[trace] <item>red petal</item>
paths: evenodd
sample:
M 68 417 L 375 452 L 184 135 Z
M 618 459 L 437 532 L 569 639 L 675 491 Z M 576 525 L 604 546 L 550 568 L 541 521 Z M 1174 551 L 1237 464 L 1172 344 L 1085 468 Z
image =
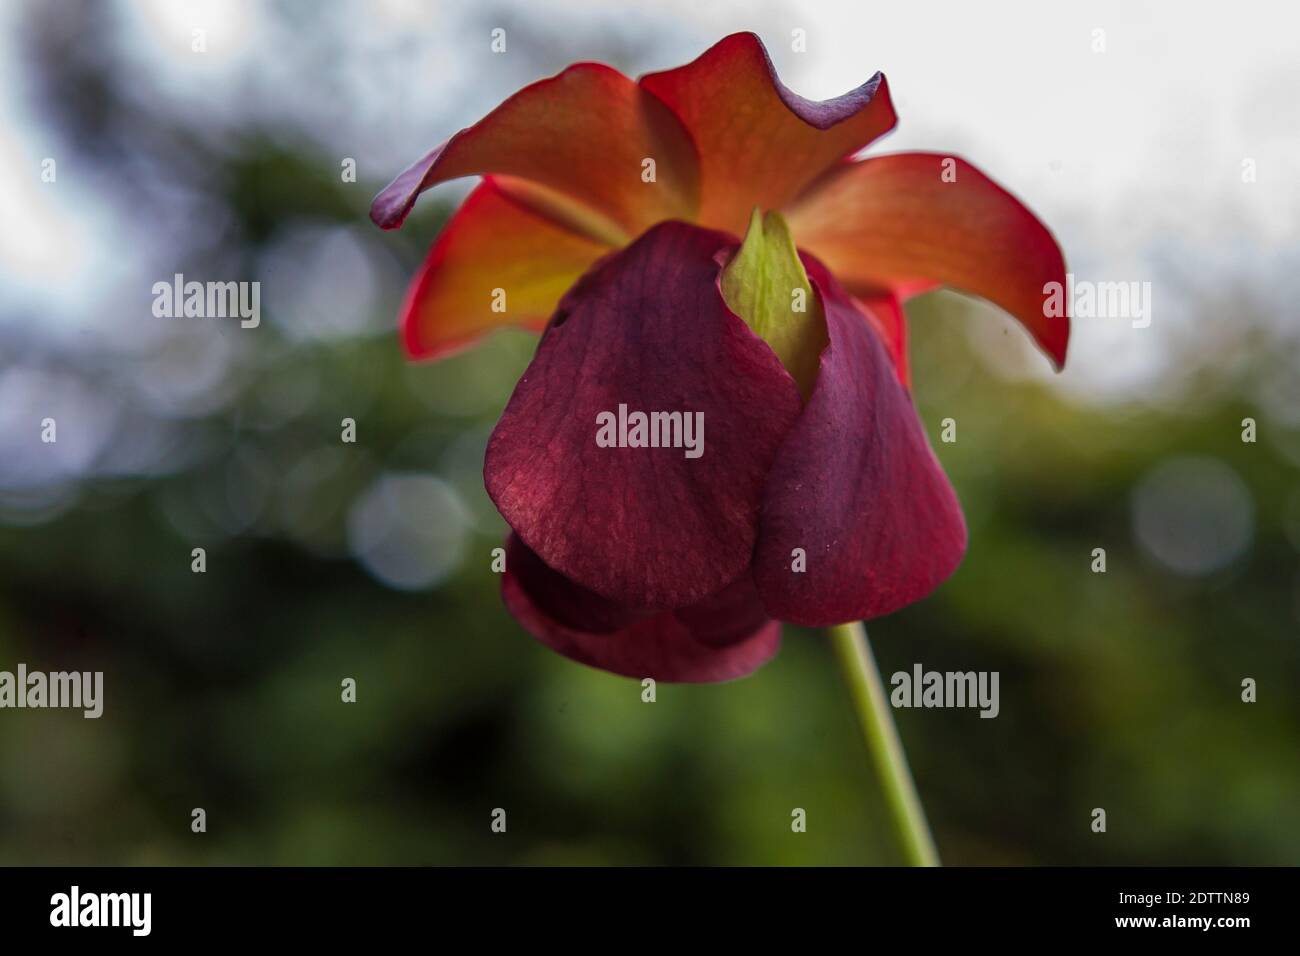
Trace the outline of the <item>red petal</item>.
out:
M 550 567 L 515 534 L 511 534 L 507 543 L 506 566 L 508 575 L 513 576 L 527 592 L 535 611 L 548 619 L 556 626 L 594 635 L 614 633 L 657 613 L 613 602 L 573 582 Z
M 780 625 L 764 615 L 752 582 L 746 574 L 697 607 L 648 615 L 625 609 L 620 612 L 610 602 L 572 583 L 546 565 L 513 535 L 508 546 L 507 570 L 503 580 L 503 597 L 508 609 L 526 630 L 552 649 L 584 664 L 625 676 L 675 682 L 715 682 L 746 676 L 774 656 L 779 647 Z M 621 629 L 610 631 L 610 624 L 621 612 L 628 622 Z M 558 606 L 562 619 L 554 614 Z
M 518 177 L 555 192 L 554 202 L 575 201 L 583 207 L 581 215 L 629 238 L 663 218 L 689 218 L 697 207 L 698 175 L 694 144 L 670 110 L 619 72 L 600 64 L 580 63 L 520 90 L 478 123 L 459 132 L 400 175 L 374 199 L 371 218 L 383 228 L 400 227 L 419 193 L 435 184 L 460 177 L 493 173 Z M 656 160 L 655 182 L 642 182 L 642 162 L 648 157 Z
M 905 312 L 899 297 L 891 293 L 883 293 L 875 295 L 864 295 L 856 297 L 855 301 L 880 337 L 893 363 L 901 385 L 910 390 L 910 367 L 908 357 L 908 338 Z
M 966 546 L 965 524 L 954 493 L 933 454 L 909 396 L 898 379 L 880 338 L 821 264 L 805 256 L 805 264 L 825 307 L 830 342 L 822 357 L 818 382 L 805 410 L 785 441 L 773 466 L 762 511 L 753 575 L 766 610 L 778 619 L 809 626 L 824 626 L 888 614 L 927 595 L 957 567 Z M 804 549 L 807 570 L 792 571 L 793 549 Z
M 617 603 L 660 609 L 680 607 L 700 601 L 740 575 L 750 563 L 763 484 L 780 441 L 798 416 L 801 403 L 795 384 L 768 346 L 725 306 L 718 288 L 715 253 L 732 240 L 682 223 L 664 223 L 595 268 L 565 298 L 489 441 L 485 469 L 486 489 L 509 524 L 547 564 L 574 581 Z M 703 456 L 688 459 L 683 448 L 597 447 L 597 415 L 618 410 L 621 403 L 631 412 L 703 413 Z
M 609 247 L 577 234 L 507 197 L 491 177 L 476 187 L 440 233 L 411 286 L 402 310 L 401 322 L 407 353 L 414 358 L 440 358 L 458 351 L 492 329 L 508 324 L 541 329 L 564 293 Z M 498 288 L 504 295 L 505 312 L 492 310 Z
M 897 121 L 883 75 L 878 73 L 855 90 L 825 102 L 810 101 L 793 93 L 780 82 L 765 48 L 754 33 L 739 33 L 724 38 L 692 63 L 676 69 L 642 76 L 640 84 L 671 106 L 698 145 L 701 167 L 701 224 L 742 234 L 752 208 L 776 209 L 785 205 L 821 173 L 891 129 Z
M 824 179 L 786 212 L 799 247 L 817 256 L 849 289 L 890 289 L 903 296 L 928 283 L 942 283 L 979 295 L 1007 310 L 1021 322 L 1058 367 L 1064 364 L 1069 334 L 1068 317 L 1046 318 L 1044 285 L 1051 282 L 1065 283 L 1065 262 L 1056 241 L 1044 225 L 1013 196 L 965 161 L 940 154 L 909 153 L 877 157 L 845 165 Z M 944 182 L 944 160 L 954 159 L 955 181 Z

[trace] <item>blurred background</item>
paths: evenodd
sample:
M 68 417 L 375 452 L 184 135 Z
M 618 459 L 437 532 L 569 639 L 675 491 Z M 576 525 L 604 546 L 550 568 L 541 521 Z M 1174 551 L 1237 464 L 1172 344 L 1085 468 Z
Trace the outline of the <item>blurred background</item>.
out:
M 381 233 L 365 218 L 371 196 L 408 163 L 526 83 L 579 60 L 604 60 L 632 74 L 683 64 L 735 29 L 759 31 L 787 83 L 805 96 L 834 96 L 884 69 L 902 122 L 874 151 L 921 148 L 964 154 L 1023 198 L 1054 230 L 1079 278 L 1152 283 L 1152 324 L 1079 319 L 1067 371 L 1058 377 L 998 310 L 942 292 L 910 304 L 915 399 L 968 516 L 972 545 L 961 569 L 932 598 L 869 626 L 882 670 L 999 670 L 1001 716 L 982 721 L 973 710 L 895 711 L 944 861 L 953 864 L 1296 864 L 1300 855 L 1300 115 L 1297 17 L 1280 5 L 1187 3 L 987 4 L 468 2 L 2 2 L 0 24 L 0 670 L 103 670 L 105 713 L 0 710 L 0 864 L 842 864 L 898 861 L 864 747 L 824 636 L 789 627 L 781 655 L 751 678 L 720 686 L 660 686 L 655 704 L 642 703 L 639 683 L 590 670 L 542 649 L 502 610 L 489 558 L 505 529 L 481 488 L 483 445 L 534 345 L 513 331 L 440 365 L 406 363 L 394 330 L 404 285 L 468 183 L 438 187 L 399 233 Z M 151 286 L 174 275 L 262 282 L 262 323 L 154 317 Z M 958 442 L 938 443 L 943 418 L 958 420 Z M 508 810 L 508 833 L 489 830 L 495 807 Z M 807 833 L 791 833 L 791 809 L 807 810 Z M 507 54 L 489 50 L 494 27 L 507 30 Z M 357 421 L 356 444 L 339 441 L 343 417 Z M 194 807 L 207 810 L 207 833 L 190 832 Z M 1242 679 L 1258 681 L 1258 702 L 1241 702 Z M 1107 810 L 1107 833 L 1090 831 L 1094 807 Z M 206 548 L 207 572 L 190 571 L 194 547 Z M 357 703 L 339 701 L 346 677 L 357 680 Z M 40 441 L 44 418 L 57 420 L 57 443 Z

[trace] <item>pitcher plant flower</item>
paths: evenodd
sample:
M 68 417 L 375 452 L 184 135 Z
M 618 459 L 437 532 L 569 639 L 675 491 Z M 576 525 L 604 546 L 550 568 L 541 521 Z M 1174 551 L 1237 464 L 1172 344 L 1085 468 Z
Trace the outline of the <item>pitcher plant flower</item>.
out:
M 911 397 L 904 301 L 942 285 L 984 298 L 1015 317 L 1057 369 L 1065 362 L 1070 319 L 1044 310 L 1044 286 L 1065 281 L 1064 257 L 1050 232 L 1023 204 L 973 166 L 949 154 L 909 152 L 858 159 L 858 153 L 894 127 L 897 119 L 883 74 L 832 100 L 811 102 L 782 85 L 759 38 L 742 32 L 722 39 L 691 64 L 632 80 L 605 65 L 581 62 L 517 92 L 479 122 L 453 135 L 392 181 L 373 201 L 371 219 L 385 229 L 400 227 L 423 190 L 466 175 L 484 177 L 438 235 L 401 308 L 402 340 L 412 359 L 436 359 L 458 352 L 504 324 L 539 330 L 542 338 L 488 443 L 484 472 L 487 491 L 511 529 L 502 586 L 506 606 L 525 629 L 559 653 L 620 675 L 674 681 L 719 681 L 747 675 L 777 653 L 781 622 L 832 629 L 878 753 L 889 751 L 892 721 L 879 711 L 879 681 L 857 622 L 891 613 L 930 594 L 959 565 L 968 537 L 958 501 L 928 442 Z

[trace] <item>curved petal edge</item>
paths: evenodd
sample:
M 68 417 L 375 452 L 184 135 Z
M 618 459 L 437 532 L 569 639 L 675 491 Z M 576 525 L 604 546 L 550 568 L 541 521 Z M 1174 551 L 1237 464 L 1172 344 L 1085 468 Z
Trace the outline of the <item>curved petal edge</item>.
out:
M 671 110 L 618 71 L 597 63 L 579 63 L 520 90 L 477 123 L 456 133 L 406 170 L 373 199 L 370 218 L 385 230 L 400 227 L 420 193 L 436 184 L 465 176 L 497 174 L 532 183 L 552 208 L 574 203 L 574 222 L 599 223 L 604 238 L 630 239 L 660 219 L 692 217 L 698 202 L 698 162 L 693 141 Z M 650 182 L 642 177 L 646 158 L 655 159 L 655 178 Z
M 806 626 L 825 626 L 889 614 L 929 594 L 958 566 L 966 546 L 966 528 L 957 499 L 930 447 L 908 392 L 902 385 L 880 337 L 821 264 L 805 256 L 808 273 L 824 303 L 830 342 L 823 355 L 818 381 L 807 407 L 781 447 L 767 483 L 754 562 L 754 576 L 764 607 L 774 618 Z M 804 555 L 803 570 L 797 569 L 799 554 Z
M 439 359 L 457 353 L 494 329 L 508 325 L 541 330 L 566 291 L 610 248 L 573 232 L 513 200 L 490 176 L 475 188 L 438 234 L 426 259 L 413 278 L 400 311 L 400 325 L 406 353 L 414 359 Z
M 673 110 L 697 144 L 701 167 L 700 224 L 742 235 L 752 208 L 780 209 L 834 165 L 892 129 L 897 120 L 884 76 L 878 72 L 858 88 L 831 100 L 816 102 L 795 94 L 782 83 L 761 40 L 753 33 L 737 33 L 722 39 L 694 61 L 679 68 L 643 75 L 638 82 Z
M 631 678 L 671 682 L 721 682 L 747 676 L 778 653 L 781 626 L 764 615 L 752 583 L 747 574 L 697 606 L 673 612 L 646 614 L 630 611 L 621 627 L 609 628 L 620 612 L 599 596 L 566 582 L 512 535 L 501 591 L 509 613 L 531 634 L 550 649 L 589 666 Z M 557 619 L 549 610 L 555 607 L 555 592 L 562 593 L 566 620 Z M 585 607 L 592 610 L 591 625 L 572 615 Z M 594 624 L 600 631 L 583 629 Z
M 1070 332 L 1070 315 L 1052 315 L 1049 290 L 1054 282 L 1064 288 L 1067 273 L 1060 247 L 1047 227 L 1013 195 L 960 157 L 925 153 L 899 153 L 847 163 L 815 185 L 786 212 L 800 248 L 819 258 L 850 291 L 887 289 L 903 297 L 937 283 L 983 297 L 1006 310 L 1022 324 L 1058 369 L 1064 365 Z

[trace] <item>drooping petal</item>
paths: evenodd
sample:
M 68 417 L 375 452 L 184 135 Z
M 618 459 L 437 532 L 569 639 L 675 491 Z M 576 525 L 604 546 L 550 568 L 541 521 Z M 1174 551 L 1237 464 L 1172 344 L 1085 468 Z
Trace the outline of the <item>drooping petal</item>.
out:
M 533 636 L 552 649 L 584 664 L 625 676 L 673 682 L 712 682 L 744 677 L 775 655 L 779 647 L 780 625 L 766 617 L 747 573 L 699 605 L 670 612 L 648 613 L 622 608 L 571 582 L 549 567 L 514 535 L 507 546 L 507 565 L 502 586 L 506 608 Z
M 475 188 L 444 227 L 411 285 L 401 312 L 402 337 L 408 353 L 412 358 L 439 358 L 454 353 L 496 327 L 512 325 L 541 329 L 568 288 L 601 256 L 611 251 L 607 246 L 577 234 L 505 195 L 491 176 Z
M 753 574 L 766 611 L 778 619 L 809 626 L 823 626 L 885 615 L 927 595 L 955 569 L 965 549 L 966 529 L 957 500 L 930 447 L 907 390 L 901 385 L 879 336 L 821 264 L 805 256 L 805 265 L 823 299 L 830 341 L 812 397 L 782 447 L 773 466 L 764 500 Z M 796 570 L 796 548 L 806 557 L 806 570 Z
M 569 292 L 546 331 L 534 359 L 517 386 L 489 443 L 485 466 L 486 489 L 509 524 L 551 568 L 614 602 L 663 610 L 699 602 L 736 578 L 750 563 L 763 484 L 779 443 L 798 415 L 801 403 L 795 384 L 768 346 L 725 306 L 717 285 L 719 267 L 713 256 L 731 241 L 726 236 L 680 223 L 664 223 L 596 267 Z M 678 413 L 665 447 L 632 447 L 637 414 Z M 627 443 L 608 431 L 608 417 L 628 421 Z M 624 447 L 601 447 L 597 435 L 614 438 Z M 670 426 L 652 421 L 643 438 Z
M 550 567 L 515 534 L 510 534 L 506 551 L 506 570 L 527 593 L 534 610 L 559 627 L 594 635 L 612 634 L 659 612 L 630 607 L 607 599 L 575 583 Z
M 854 91 L 820 103 L 800 97 L 782 84 L 760 39 L 752 33 L 739 33 L 724 38 L 687 66 L 643 76 L 639 83 L 670 106 L 690 132 L 698 147 L 701 166 L 700 224 L 743 235 L 752 208 L 775 209 L 783 207 L 820 174 L 891 129 L 897 120 L 883 75 L 878 73 Z
M 694 144 L 672 112 L 620 72 L 599 64 L 580 63 L 518 91 L 474 126 L 463 129 L 396 178 L 372 203 L 371 218 L 383 228 L 400 227 L 419 193 L 438 183 L 465 176 L 501 173 L 537 185 L 530 195 L 549 196 L 549 203 L 563 205 L 566 199 L 582 208 L 574 214 L 610 239 L 630 239 L 655 222 L 671 217 L 690 218 L 698 202 L 698 170 Z M 653 182 L 643 177 L 645 159 L 655 160 Z
M 1064 363 L 1069 334 L 1069 318 L 1046 316 L 1044 285 L 1053 282 L 1065 283 L 1065 261 L 1053 236 L 1039 220 L 1013 196 L 964 160 L 938 154 L 902 153 L 846 164 L 825 178 L 785 212 L 799 247 L 818 257 L 851 291 L 890 289 L 904 296 L 928 283 L 943 284 L 981 296 L 1002 307 L 1021 322 L 1058 368 Z

